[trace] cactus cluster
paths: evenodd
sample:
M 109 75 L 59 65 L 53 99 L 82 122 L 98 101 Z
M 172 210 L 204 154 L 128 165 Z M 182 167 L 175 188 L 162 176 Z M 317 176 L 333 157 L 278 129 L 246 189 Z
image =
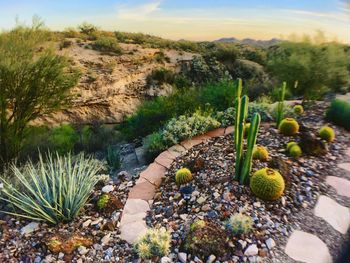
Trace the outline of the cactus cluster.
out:
M 261 161 L 264 162 L 268 161 L 269 155 L 267 148 L 263 146 L 257 146 L 254 148 L 253 155 L 253 159 L 256 159 Z
M 233 215 L 226 221 L 226 230 L 227 230 L 234 236 L 238 236 L 240 235 L 249 233 L 252 230 L 253 222 L 252 218 L 241 213 L 237 213 Z
M 274 169 L 268 168 L 263 168 L 254 173 L 250 180 L 250 187 L 253 193 L 258 197 L 264 200 L 275 200 L 279 198 L 283 193 L 285 186 L 284 180 L 280 173 Z
M 150 259 L 154 257 L 161 257 L 165 256 L 169 253 L 170 249 L 171 236 L 170 232 L 163 228 L 158 229 L 156 228 L 152 228 L 147 230 L 147 232 L 142 236 L 140 238 L 134 245 L 134 249 L 142 259 Z
M 292 142 L 287 143 L 286 150 L 288 154 L 292 157 L 297 158 L 301 156 L 302 154 L 302 150 L 300 146 L 299 146 L 297 142 L 292 141 Z
M 295 105 L 293 108 L 294 113 L 298 114 L 299 115 L 303 114 L 304 112 L 303 106 L 301 105 Z
M 110 198 L 109 194 L 102 194 L 97 201 L 96 205 L 98 209 L 98 210 L 102 210 L 106 207 L 108 203 Z
M 283 82 L 280 92 L 279 102 L 278 102 L 277 107 L 277 111 L 276 122 L 278 128 L 280 124 L 284 116 L 283 117 L 284 107 L 284 103 L 286 88 L 286 82 Z
M 246 95 L 241 98 L 242 90 L 242 80 L 238 78 L 238 84 L 236 92 L 237 97 L 235 101 L 235 106 L 236 112 L 234 138 L 236 153 L 235 175 L 235 179 L 242 184 L 248 184 L 249 180 L 249 176 L 251 169 L 252 165 L 253 151 L 255 145 L 261 118 L 259 113 L 254 114 L 250 125 L 247 137 L 247 149 L 245 155 L 243 153 L 243 149 L 244 129 L 245 123 L 247 116 L 249 99 Z
M 335 134 L 334 130 L 331 127 L 325 126 L 320 129 L 319 134 L 320 138 L 328 142 L 333 142 L 335 138 Z
M 284 135 L 287 136 L 291 136 L 297 134 L 299 131 L 299 125 L 297 121 L 295 119 L 291 118 L 284 118 L 279 125 L 279 132 Z
M 190 170 L 186 168 L 180 168 L 176 173 L 175 180 L 177 185 L 181 185 L 186 184 L 192 181 L 193 180 L 193 176 Z

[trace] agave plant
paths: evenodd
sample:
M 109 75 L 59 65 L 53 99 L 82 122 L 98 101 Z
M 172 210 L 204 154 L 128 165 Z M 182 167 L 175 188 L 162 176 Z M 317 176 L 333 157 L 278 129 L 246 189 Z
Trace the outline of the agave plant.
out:
M 80 211 L 87 201 L 94 187 L 99 180 L 97 173 L 101 169 L 101 165 L 93 159 L 84 157 L 84 155 L 79 155 L 73 158 L 70 154 L 66 156 L 53 155 L 49 153 L 45 161 L 40 153 L 39 158 L 39 162 L 37 166 L 30 162 L 21 169 L 12 164 L 11 169 L 15 179 L 13 182 L 3 178 L 0 179 L 4 185 L 0 198 L 13 206 L 14 212 L 5 211 L 5 213 L 34 220 L 45 221 L 55 224 L 70 221 L 77 216 Z

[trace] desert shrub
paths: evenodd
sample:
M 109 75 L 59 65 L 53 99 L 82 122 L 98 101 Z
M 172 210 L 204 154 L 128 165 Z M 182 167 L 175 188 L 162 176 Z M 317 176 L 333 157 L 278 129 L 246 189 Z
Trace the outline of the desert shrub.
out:
M 48 127 L 44 126 L 29 126 L 26 130 L 25 138 L 23 142 L 23 146 L 20 152 L 20 160 L 25 161 L 28 157 L 35 160 L 39 157 L 38 156 L 39 151 L 41 152 L 45 152 L 50 149 L 50 130 Z
M 106 157 L 107 163 L 111 168 L 116 170 L 120 168 L 121 166 L 121 158 L 119 149 L 114 148 L 116 147 L 109 146 L 107 149 Z
M 174 72 L 168 69 L 164 68 L 157 68 L 159 69 L 155 69 L 147 76 L 146 81 L 148 85 L 155 84 L 156 84 L 160 85 L 165 83 L 172 84 L 174 80 Z
M 73 43 L 71 40 L 66 40 L 66 39 L 62 41 L 59 46 L 60 50 L 70 47 Z
M 238 236 L 240 235 L 249 233 L 252 229 L 253 225 L 253 221 L 252 218 L 241 213 L 237 213 L 233 215 L 226 221 L 225 228 L 234 236 Z
M 154 229 L 148 229 L 146 233 L 135 243 L 134 248 L 138 255 L 143 259 L 150 259 L 154 257 L 162 257 L 167 255 L 170 251 L 170 247 L 171 237 L 170 232 L 162 228 L 160 229 L 152 228 Z
M 66 38 L 78 38 L 80 37 L 80 33 L 74 28 L 66 28 L 65 30 L 64 28 L 63 35 Z
M 90 35 L 94 33 L 98 30 L 98 28 L 92 24 L 86 22 L 82 23 L 82 24 L 78 26 L 78 29 L 81 31 L 79 32 L 86 35 Z
M 324 140 L 328 142 L 333 142 L 335 138 L 335 134 L 334 130 L 331 127 L 325 126 L 321 128 L 319 132 L 319 136 Z
M 109 37 L 101 37 L 91 44 L 92 49 L 100 51 L 106 53 L 121 54 L 122 52 L 122 50 L 118 42 L 115 38 Z
M 297 134 L 299 130 L 299 125 L 297 121 L 295 119 L 291 118 L 286 118 L 282 120 L 278 128 L 280 133 L 286 136 L 291 136 Z
M 55 128 L 51 131 L 51 134 L 49 140 L 54 150 L 56 151 L 60 154 L 65 154 L 74 150 L 74 147 L 77 142 L 79 138 L 78 135 L 75 130 L 72 126 L 68 124 L 65 124 Z
M 284 179 L 278 171 L 268 168 L 264 168 L 255 172 L 250 179 L 250 187 L 253 193 L 258 197 L 264 200 L 275 200 L 279 198 L 283 193 L 285 186 Z
M 155 132 L 145 137 L 143 141 L 143 144 L 146 150 L 146 156 L 149 161 L 151 161 L 160 153 L 167 148 L 167 147 L 163 139 L 162 133 L 160 132 Z
M 175 176 L 175 180 L 177 184 L 177 185 L 181 185 L 186 184 L 192 181 L 193 179 L 193 178 L 192 174 L 190 170 L 186 168 L 182 168 L 177 171 Z
M 16 207 L 16 212 L 10 211 L 6 213 L 34 220 L 44 221 L 55 224 L 73 220 L 79 213 L 87 201 L 94 187 L 99 179 L 97 174 L 101 167 L 99 163 L 92 159 L 86 158 L 82 155 L 74 157 L 70 155 L 61 157 L 60 155 L 52 156 L 50 153 L 45 161 L 41 155 L 38 166 L 30 162 L 21 169 L 12 164 L 11 169 L 14 175 L 15 183 L 1 178 L 4 186 L 1 199 Z
M 289 90 L 295 95 L 303 95 L 305 99 L 317 99 L 329 90 L 337 91 L 341 87 L 349 85 L 349 53 L 346 52 L 346 47 L 339 44 L 332 43 L 326 44 L 313 44 L 309 42 L 283 42 L 269 50 L 267 67 L 270 73 L 280 81 L 286 81 L 288 87 L 293 87 L 295 81 L 298 81 L 298 87 Z
M 234 124 L 235 120 L 235 114 L 236 116 L 235 109 L 236 108 L 231 107 L 223 111 L 219 111 L 214 113 L 213 116 L 217 121 L 221 123 L 221 127 L 227 127 Z
M 174 86 L 179 89 L 183 89 L 191 87 L 192 83 L 191 85 L 190 79 L 189 81 L 185 76 L 178 74 L 174 76 L 173 84 Z
M 170 63 L 170 58 L 167 56 L 166 55 L 163 51 L 158 51 L 160 52 L 156 52 L 154 55 L 153 59 L 158 63 L 163 63 L 165 62 Z
M 247 120 L 250 121 L 254 114 L 255 113 L 259 113 L 262 121 L 271 121 L 272 119 L 270 106 L 266 103 L 262 103 L 250 102 L 248 108 L 248 113 Z
M 211 55 L 216 57 L 217 60 L 223 63 L 232 63 L 239 57 L 240 53 L 239 49 L 234 45 L 232 44 L 218 44 L 216 49 Z
M 343 127 L 348 130 L 350 130 L 350 102 L 338 99 L 336 99 L 331 102 L 331 104 L 326 113 L 326 119 L 338 125 Z
M 196 111 L 196 112 L 189 116 L 183 115 L 176 118 L 171 119 L 166 125 L 163 130 L 163 138 L 167 145 L 173 145 L 178 143 L 186 139 L 191 138 L 197 135 L 205 133 L 207 131 L 211 130 L 220 126 L 220 123 L 210 116 L 204 114 L 200 111 Z

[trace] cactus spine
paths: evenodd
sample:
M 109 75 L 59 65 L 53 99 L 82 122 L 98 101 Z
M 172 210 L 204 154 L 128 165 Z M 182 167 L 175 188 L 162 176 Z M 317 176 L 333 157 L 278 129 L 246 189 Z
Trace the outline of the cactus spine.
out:
M 286 87 L 286 82 L 283 82 L 282 89 L 281 87 L 280 94 L 280 99 L 277 106 L 277 115 L 276 119 L 277 127 L 279 127 L 279 125 L 283 118 L 284 118 L 283 113 L 284 103 Z
M 246 95 L 241 98 L 242 88 L 242 82 L 239 78 L 237 89 L 237 97 L 235 102 L 236 114 L 236 120 L 235 125 L 234 138 L 236 153 L 235 179 L 242 184 L 247 184 L 252 165 L 252 161 L 253 151 L 256 141 L 258 131 L 260 123 L 260 114 L 256 113 L 254 115 L 249 129 L 247 141 L 247 150 L 245 156 L 243 154 L 243 148 L 244 126 L 248 111 L 248 107 L 249 99 Z

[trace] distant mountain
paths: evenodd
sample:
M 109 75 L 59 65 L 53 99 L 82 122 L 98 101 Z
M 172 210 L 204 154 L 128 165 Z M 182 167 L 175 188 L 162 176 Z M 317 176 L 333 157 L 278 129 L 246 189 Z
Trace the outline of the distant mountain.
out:
M 282 40 L 275 38 L 273 38 L 269 40 L 257 40 L 249 38 L 247 38 L 240 40 L 236 38 L 232 37 L 227 37 L 229 38 L 221 38 L 217 40 L 213 41 L 215 42 L 228 43 L 236 43 L 249 45 L 263 47 L 268 47 L 279 43 Z

